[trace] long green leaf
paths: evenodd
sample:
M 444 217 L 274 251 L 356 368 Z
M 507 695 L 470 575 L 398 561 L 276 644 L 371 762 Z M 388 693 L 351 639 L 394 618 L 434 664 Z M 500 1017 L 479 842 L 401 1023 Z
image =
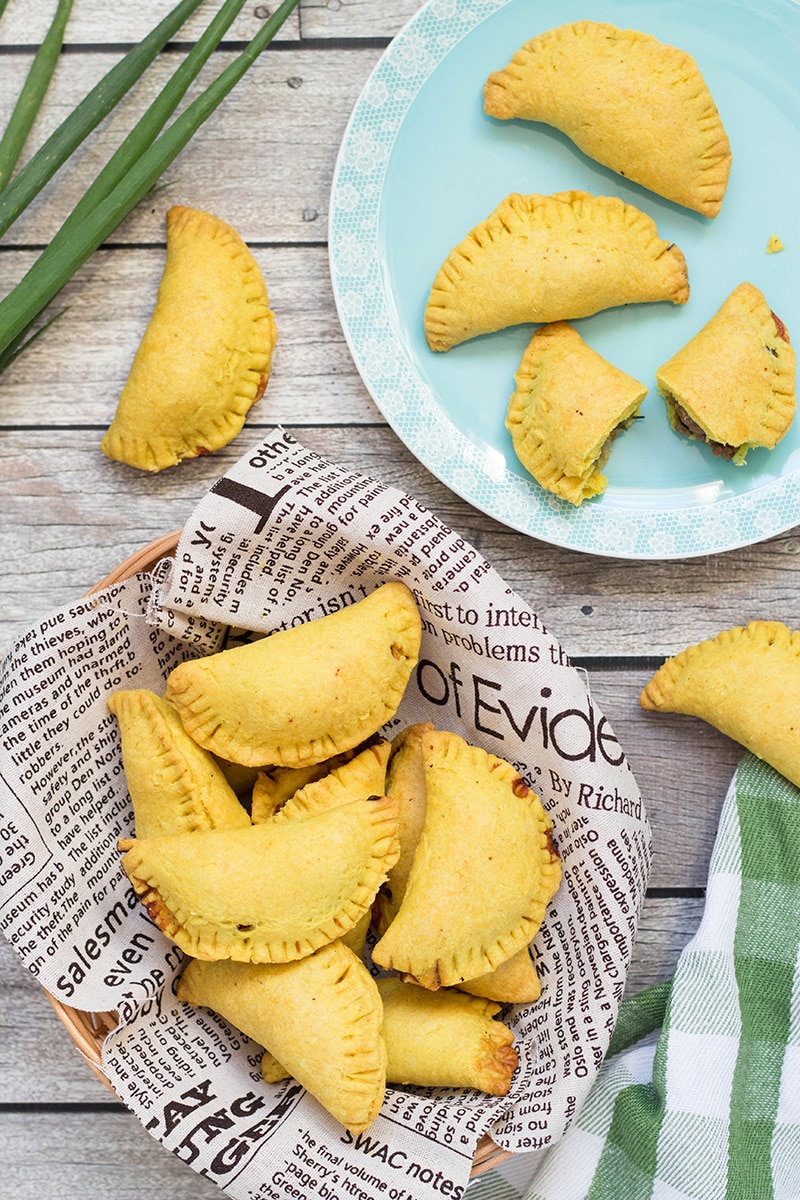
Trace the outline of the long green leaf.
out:
M 245 4 L 246 0 L 226 0 L 189 54 L 179 66 L 157 97 L 114 153 L 72 211 L 57 236 L 64 241 L 71 233 L 114 188 L 124 177 L 130 167 L 152 143 L 176 108 L 191 84 Z
M 109 196 L 64 239 L 59 232 L 23 278 L 0 304 L 0 354 L 54 297 L 82 264 L 152 188 L 162 173 L 270 43 L 278 30 L 300 1 L 284 0 L 240 54 L 139 158 Z
M 113 67 L 75 108 L 31 159 L 17 174 L 0 195 L 0 238 L 71 154 L 138 80 L 163 47 L 203 0 L 181 0 L 168 16 Z
M 24 84 L 0 141 L 0 191 L 6 186 L 17 164 L 50 83 L 61 52 L 66 26 L 72 7 L 73 0 L 58 0 L 57 9 L 49 29 L 34 58 Z
M 0 375 L 11 365 L 11 363 L 44 334 L 46 330 L 68 311 L 66 307 L 53 315 L 39 328 L 35 332 L 30 333 L 31 326 L 29 326 L 19 334 L 0 356 Z

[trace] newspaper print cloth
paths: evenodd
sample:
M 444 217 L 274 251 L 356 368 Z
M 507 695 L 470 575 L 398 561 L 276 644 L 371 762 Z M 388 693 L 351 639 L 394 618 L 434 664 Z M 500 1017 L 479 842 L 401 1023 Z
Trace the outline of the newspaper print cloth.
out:
M 672 980 L 624 1002 L 607 1059 L 575 1125 L 545 1157 L 524 1200 L 796 1200 L 800 1195 L 800 791 L 763 763 L 748 754 L 741 761 L 726 798 L 711 864 L 704 917 L 696 934 L 683 951 Z M 499 1176 L 473 1183 L 468 1200 L 514 1200 L 523 1192 Z M 657 1042 L 646 1035 L 660 1026 Z

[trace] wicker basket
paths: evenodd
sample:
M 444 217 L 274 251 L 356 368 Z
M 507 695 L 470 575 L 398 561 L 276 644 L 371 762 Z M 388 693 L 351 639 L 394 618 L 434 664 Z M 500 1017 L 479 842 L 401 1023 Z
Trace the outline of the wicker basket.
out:
M 115 1012 L 91 1013 L 69 1007 L 45 991 L 47 997 L 90 1069 L 109 1089 L 113 1090 L 102 1068 L 102 1046 L 105 1035 L 116 1027 L 118 1019 Z M 128 578 L 139 572 L 151 570 L 160 560 L 176 550 L 180 534 L 180 529 L 155 540 L 132 555 L 86 593 L 92 595 Z M 485 1134 L 478 1142 L 471 1172 L 471 1178 L 484 1173 L 510 1157 L 510 1152 L 500 1148 Z

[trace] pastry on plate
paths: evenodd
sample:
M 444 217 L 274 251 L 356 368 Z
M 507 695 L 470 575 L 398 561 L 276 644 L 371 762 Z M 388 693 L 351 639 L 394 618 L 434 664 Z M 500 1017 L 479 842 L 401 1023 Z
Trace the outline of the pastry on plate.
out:
M 541 486 L 576 505 L 604 490 L 608 481 L 602 471 L 616 436 L 631 425 L 647 392 L 646 387 L 595 352 L 571 325 L 559 321 L 536 330 L 528 344 L 515 377 L 516 389 L 510 400 L 505 423 L 520 461 Z
M 173 705 L 146 689 L 133 689 L 115 692 L 108 701 L 109 710 L 116 715 L 120 730 L 123 766 L 134 813 L 136 837 L 142 838 L 217 828 L 242 828 L 250 825 L 250 818 L 231 787 L 217 761 L 187 734 Z
M 426 793 L 424 821 L 400 908 L 372 951 L 375 963 L 433 991 L 487 974 L 528 945 L 536 933 L 561 877 L 560 859 L 551 839 L 552 824 L 535 793 L 526 785 L 512 765 L 464 741 L 456 734 L 434 731 L 424 737 L 423 754 Z
M 188 733 L 205 748 L 222 757 L 251 766 L 273 765 L 299 767 L 322 761 L 360 745 L 394 715 L 418 657 L 421 635 L 421 619 L 410 589 L 398 581 L 382 585 L 362 600 L 331 614 L 245 645 L 181 664 L 168 677 L 166 695 L 175 705 Z
M 352 1133 L 362 1132 L 377 1116 L 384 1097 L 386 1077 L 386 1050 L 381 1034 L 383 1005 L 376 985 L 363 963 L 343 944 L 335 941 L 296 963 L 259 965 L 231 962 L 190 962 L 178 982 L 177 997 L 183 1002 L 212 1009 L 249 1037 L 272 1052 L 286 1069 L 275 1078 L 291 1075 Z
M 485 111 L 499 119 L 519 118 L 551 125 L 567 135 L 587 156 L 661 196 L 712 218 L 718 214 L 726 191 L 731 164 L 730 145 L 718 111 L 695 60 L 688 53 L 641 32 L 583 19 L 548 31 L 523 44 L 505 68 L 490 75 L 484 89 Z
M 158 471 L 191 457 L 212 452 L 230 442 L 240 431 L 249 410 L 266 389 L 278 333 L 260 268 L 237 232 L 222 220 L 200 210 L 177 206 L 167 212 L 167 257 L 155 307 L 136 354 L 113 420 L 100 445 L 107 456 L 143 470 Z
M 352 929 L 366 913 L 399 852 L 396 803 L 387 798 L 361 799 L 299 820 L 268 821 L 242 829 L 217 830 L 151 838 L 120 840 L 123 868 L 154 923 L 186 953 L 202 960 L 230 959 L 249 962 L 282 962 L 302 958 Z
M 510 195 L 448 255 L 437 274 L 425 309 L 424 326 L 428 344 L 433 351 L 446 351 L 467 339 L 522 323 L 544 323 L 581 318 L 607 308 L 634 303 L 665 301 L 682 305 L 689 297 L 686 262 L 678 247 L 661 239 L 652 218 L 616 197 L 596 196 L 578 190 L 548 195 Z
M 667 362 L 656 371 L 657 384 L 666 402 L 670 423 L 677 432 L 710 444 L 713 453 L 742 466 L 748 452 L 753 447 L 774 448 L 792 424 L 796 402 L 796 376 L 795 353 L 783 322 L 774 314 L 759 289 L 746 281 L 736 288 L 706 325 Z
M 770 765 L 796 785 L 800 787 L 800 740 L 798 736 L 798 714 L 800 710 L 800 632 L 792 632 L 782 623 L 770 621 L 751 621 L 745 626 L 724 630 L 713 638 L 689 647 L 666 661 L 645 686 L 639 700 L 644 709 L 693 715 L 706 721 Z

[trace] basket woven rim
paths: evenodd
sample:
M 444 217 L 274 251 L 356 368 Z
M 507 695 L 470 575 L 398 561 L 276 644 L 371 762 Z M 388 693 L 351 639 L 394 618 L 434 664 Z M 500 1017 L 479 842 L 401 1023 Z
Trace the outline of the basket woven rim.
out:
M 115 1028 L 118 1022 L 117 1014 L 113 1012 L 94 1013 L 70 1007 L 43 989 L 45 995 L 90 1069 L 113 1094 L 117 1095 L 103 1069 L 102 1062 L 102 1047 L 105 1036 Z M 177 548 L 181 530 L 175 530 L 158 538 L 137 550 L 86 592 L 86 596 L 98 593 L 143 571 L 152 570 L 159 561 Z M 485 1134 L 479 1139 L 474 1156 L 470 1177 L 474 1178 L 492 1169 L 512 1156 L 511 1152 L 498 1146 Z

